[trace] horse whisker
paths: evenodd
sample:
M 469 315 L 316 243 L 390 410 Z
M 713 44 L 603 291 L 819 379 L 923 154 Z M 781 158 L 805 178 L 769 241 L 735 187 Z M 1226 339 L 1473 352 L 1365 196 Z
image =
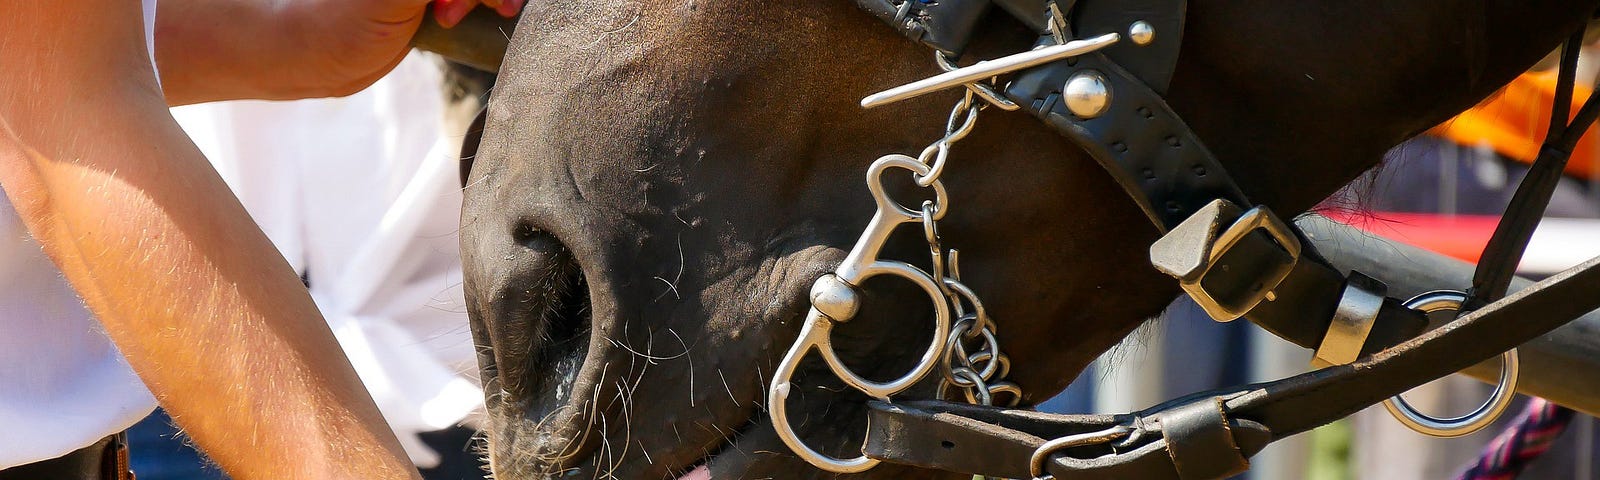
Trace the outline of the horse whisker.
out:
M 726 392 L 731 400 L 733 401 L 736 407 L 742 407 L 741 403 L 734 395 L 731 390 L 727 382 L 722 370 L 719 368 L 717 372 L 721 380 Z

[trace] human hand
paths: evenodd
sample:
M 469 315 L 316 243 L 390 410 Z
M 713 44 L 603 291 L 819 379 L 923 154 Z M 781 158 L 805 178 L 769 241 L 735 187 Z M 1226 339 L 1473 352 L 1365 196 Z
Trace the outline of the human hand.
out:
M 516 16 L 527 0 L 436 0 L 433 4 L 435 20 L 442 26 L 449 28 L 453 27 L 461 21 L 472 9 L 480 4 L 491 8 L 501 15 L 508 17 Z
M 264 99 L 279 100 L 348 95 L 365 88 L 392 69 L 410 51 L 410 43 L 430 6 L 439 25 L 453 27 L 472 9 L 482 5 L 510 18 L 519 12 L 527 0 L 272 0 L 162 0 L 159 4 L 156 50 L 167 100 L 174 105 L 233 99 Z M 218 18 L 233 19 L 228 22 L 217 22 Z
M 430 2 L 426 0 L 302 0 L 290 4 L 300 6 L 305 11 L 290 17 L 312 19 L 301 23 L 305 36 L 311 40 L 302 50 L 311 56 L 302 65 L 310 68 L 307 72 L 334 86 L 335 94 L 342 95 L 359 91 L 385 74 L 407 54 L 410 42 L 418 27 Z M 455 26 L 473 9 L 481 5 L 491 8 L 503 16 L 512 17 L 518 14 L 527 0 L 438 0 L 431 2 L 436 21 L 447 28 Z

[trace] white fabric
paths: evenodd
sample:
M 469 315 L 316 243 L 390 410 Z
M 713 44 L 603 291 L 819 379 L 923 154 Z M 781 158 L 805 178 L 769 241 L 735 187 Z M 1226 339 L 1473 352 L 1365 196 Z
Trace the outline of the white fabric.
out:
M 87 446 L 111 434 L 127 429 L 154 409 L 156 401 L 123 358 L 56 267 L 28 233 L 6 197 L 0 195 L 0 469 L 56 458 Z M 142 0 L 147 48 L 153 46 L 152 35 L 156 0 Z
M 291 102 L 232 102 L 176 108 L 172 111 L 296 270 L 307 274 L 314 298 L 360 376 L 414 461 L 423 467 L 437 464 L 437 457 L 414 434 L 454 426 L 483 405 L 475 374 L 475 357 L 465 315 L 457 240 L 460 202 L 457 157 L 461 136 L 444 134 L 445 105 L 440 64 L 431 56 L 413 54 L 373 87 L 352 97 Z

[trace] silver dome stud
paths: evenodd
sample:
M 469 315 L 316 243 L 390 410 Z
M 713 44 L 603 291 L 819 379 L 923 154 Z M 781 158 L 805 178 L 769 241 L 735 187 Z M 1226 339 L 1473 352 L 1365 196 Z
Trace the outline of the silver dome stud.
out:
M 1129 26 L 1129 38 L 1137 45 L 1142 46 L 1146 46 L 1152 43 L 1156 33 L 1153 25 L 1145 21 L 1136 21 Z
M 832 273 L 828 273 L 818 278 L 811 288 L 809 296 L 812 306 L 820 313 L 837 322 L 846 322 L 855 316 L 860 308 L 860 295 L 856 288 Z
M 1063 97 L 1069 111 L 1080 118 L 1089 119 L 1095 118 L 1105 113 L 1110 106 L 1111 92 L 1103 76 L 1099 72 L 1088 70 L 1073 75 L 1066 83 L 1063 89 Z

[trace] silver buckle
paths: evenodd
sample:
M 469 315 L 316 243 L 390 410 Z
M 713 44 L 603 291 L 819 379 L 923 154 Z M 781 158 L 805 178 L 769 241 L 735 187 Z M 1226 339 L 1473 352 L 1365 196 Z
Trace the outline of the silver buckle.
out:
M 1180 285 L 1204 310 L 1216 320 L 1224 322 L 1235 320 L 1253 309 L 1263 301 L 1276 300 L 1273 290 L 1291 273 L 1301 254 L 1301 245 L 1298 239 L 1280 219 L 1265 206 L 1257 206 L 1248 211 L 1218 237 L 1211 248 L 1207 263 L 1196 277 L 1189 280 L 1180 279 Z M 1216 298 L 1203 286 L 1203 282 L 1218 260 L 1247 235 L 1258 230 L 1265 232 L 1294 260 L 1269 273 L 1267 277 L 1262 279 L 1262 288 L 1244 297 L 1231 301 L 1226 301 Z
M 1178 279 L 1181 287 L 1209 316 L 1220 322 L 1229 322 L 1238 319 L 1264 301 L 1276 300 L 1273 290 L 1292 272 L 1300 257 L 1302 246 L 1289 227 L 1266 207 L 1258 206 L 1238 216 L 1219 235 L 1211 236 L 1218 222 L 1224 222 L 1239 209 L 1229 201 L 1219 199 L 1214 201 L 1159 241 L 1152 249 L 1152 261 L 1160 269 Z M 1232 298 L 1223 298 L 1210 290 L 1203 284 L 1219 260 L 1248 235 L 1258 230 L 1266 232 L 1291 260 L 1263 274 L 1249 291 Z M 1179 256 L 1188 260 L 1173 261 L 1155 252 L 1163 250 L 1193 252 L 1199 248 L 1199 253 L 1184 253 Z M 1204 238 L 1197 239 L 1192 233 L 1204 233 Z

